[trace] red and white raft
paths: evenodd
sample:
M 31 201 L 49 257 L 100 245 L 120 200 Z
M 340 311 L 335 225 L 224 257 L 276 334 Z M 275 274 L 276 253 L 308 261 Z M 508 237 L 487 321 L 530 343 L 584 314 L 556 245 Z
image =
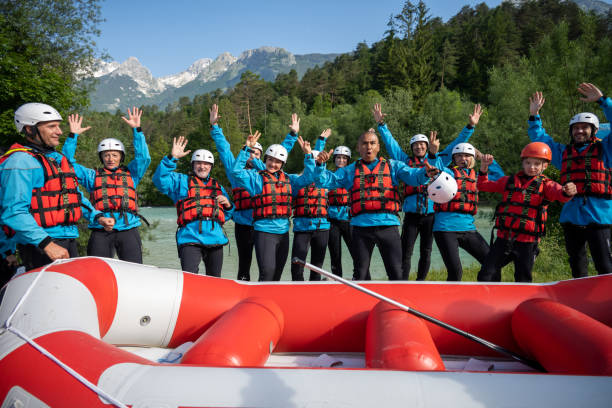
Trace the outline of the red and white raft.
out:
M 601 276 L 547 284 L 413 283 L 370 282 L 363 286 L 539 363 L 548 371 L 544 374 L 497 354 L 491 349 L 404 312 L 339 283 L 246 283 L 92 257 L 63 261 L 13 279 L 5 289 L 0 307 L 0 401 L 3 407 L 96 407 L 100 406 L 161 407 L 299 407 L 378 406 L 393 407 L 500 406 L 611 407 L 612 398 L 612 276 Z M 158 359 L 177 347 L 185 352 L 177 363 L 158 363 Z

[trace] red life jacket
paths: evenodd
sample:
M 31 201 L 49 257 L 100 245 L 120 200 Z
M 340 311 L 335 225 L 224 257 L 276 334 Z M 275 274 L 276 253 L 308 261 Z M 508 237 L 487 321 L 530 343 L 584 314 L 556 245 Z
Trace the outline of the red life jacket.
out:
M 292 190 L 289 178 L 285 173 L 281 171 L 277 172 L 278 176 L 272 174 L 265 170 L 259 172 L 262 178 L 263 182 L 262 192 L 254 197 L 254 207 L 253 216 L 254 220 L 269 218 L 288 218 L 291 216 L 292 202 Z
M 222 225 L 225 221 L 225 214 L 223 210 L 216 201 L 216 197 L 223 194 L 221 187 L 215 179 L 209 177 L 207 182 L 193 175 L 190 175 L 188 184 L 189 188 L 187 197 L 176 202 L 177 216 L 177 223 L 180 227 L 184 227 L 189 223 L 198 220 L 200 221 L 200 232 L 202 232 L 201 225 L 203 220 L 210 220 L 215 221 Z
M 344 206 L 348 206 L 349 202 L 349 194 L 347 189 L 343 188 L 338 188 L 334 190 L 328 190 L 328 202 L 329 206 L 334 206 L 339 207 Z
M 328 204 L 327 189 L 324 189 L 315 187 L 314 183 L 299 190 L 297 195 L 293 203 L 293 217 L 318 218 L 327 218 L 328 210 Z
M 30 212 L 38 225 L 45 229 L 59 225 L 67 226 L 76 225 L 82 214 L 81 207 L 82 203 L 78 188 L 78 181 L 73 168 L 64 155 L 59 164 L 54 160 L 45 156 L 41 153 L 36 153 L 29 148 L 16 143 L 12 145 L 2 158 L 0 163 L 6 160 L 12 154 L 18 151 L 25 152 L 38 160 L 42 167 L 44 175 L 44 185 L 40 188 L 33 188 L 30 206 Z
M 246 189 L 237 187 L 232 189 L 233 199 L 235 210 L 248 210 L 253 208 L 253 203 L 252 198 Z
M 467 171 L 467 175 L 460 169 L 455 166 L 451 168 L 458 187 L 458 191 L 450 202 L 443 204 L 434 203 L 434 211 L 439 212 L 454 212 L 465 213 L 474 215 L 477 211 L 478 193 L 476 186 L 476 171 L 473 169 L 462 169 Z
M 495 226 L 498 230 L 498 237 L 506 239 L 514 239 L 524 242 L 533 242 L 545 235 L 545 225 L 547 217 L 547 208 L 550 202 L 544 198 L 544 185 L 549 179 L 543 175 L 529 178 L 521 172 L 514 175 L 510 175 L 503 194 L 503 199 L 497 206 L 495 212 Z
M 353 185 L 350 191 L 350 210 L 352 217 L 364 213 L 388 213 L 397 214 L 400 209 L 400 199 L 397 187 L 393 185 L 389 164 L 384 158 L 380 158 L 376 166 L 370 171 L 363 163 L 361 159 L 355 163 L 355 172 Z
M 121 165 L 116 171 L 111 171 L 105 168 L 97 168 L 96 175 L 94 184 L 94 188 L 90 195 L 90 199 L 93 205 L 97 210 L 105 212 L 113 212 L 130 213 L 137 214 L 138 209 L 137 202 L 137 195 L 131 175 L 127 167 Z
M 428 188 L 424 185 L 414 186 L 408 185 L 404 185 L 404 197 L 406 197 L 415 194 L 423 194 Z M 410 167 L 415 168 L 420 168 L 425 167 L 425 164 L 427 161 L 426 157 L 423 161 L 421 161 L 412 157 L 405 163 Z
M 605 167 L 603 160 L 603 148 L 601 142 L 598 140 L 589 144 L 589 145 L 579 153 L 573 144 L 568 145 L 564 151 L 562 157 L 562 163 L 560 177 L 560 184 L 564 185 L 568 182 L 572 182 L 576 185 L 578 193 L 577 195 L 598 197 L 608 199 L 612 199 L 612 169 Z
M 5 225 L 2 225 L 1 227 L 3 232 L 6 236 L 8 238 L 12 238 L 15 234 L 16 232 L 12 229 L 9 227 Z

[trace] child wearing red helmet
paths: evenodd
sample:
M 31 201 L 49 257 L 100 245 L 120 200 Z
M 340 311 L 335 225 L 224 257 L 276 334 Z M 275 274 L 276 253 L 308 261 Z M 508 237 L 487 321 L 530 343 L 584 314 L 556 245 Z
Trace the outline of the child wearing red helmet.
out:
M 576 193 L 576 186 L 571 182 L 562 186 L 542 174 L 552 159 L 551 149 L 547 144 L 540 142 L 532 142 L 525 146 L 521 153 L 522 170 L 513 175 L 503 177 L 495 181 L 490 181 L 487 176 L 488 168 L 494 157 L 488 153 L 483 156 L 477 186 L 479 191 L 503 193 L 503 198 L 495 210 L 495 229 L 497 229 L 497 238 L 492 245 L 478 275 L 478 281 L 501 281 L 501 268 L 514 260 L 515 270 L 515 282 L 531 282 L 533 265 L 538 252 L 538 244 L 545 231 L 545 224 L 547 216 L 547 208 L 550 202 L 555 201 L 568 202 Z

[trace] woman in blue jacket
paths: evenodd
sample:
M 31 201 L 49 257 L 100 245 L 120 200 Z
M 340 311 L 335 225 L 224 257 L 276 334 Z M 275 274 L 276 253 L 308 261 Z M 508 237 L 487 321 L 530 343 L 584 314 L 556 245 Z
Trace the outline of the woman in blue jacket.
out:
M 182 269 L 189 272 L 198 273 L 199 265 L 203 259 L 207 275 L 220 277 L 223 261 L 223 246 L 228 245 L 228 239 L 223 230 L 223 225 L 226 220 L 230 219 L 234 208 L 224 188 L 210 175 L 214 162 L 214 157 L 210 151 L 203 149 L 196 150 L 191 157 L 192 172 L 188 174 L 175 173 L 178 160 L 188 155 L 191 151 L 184 151 L 188 141 L 182 136 L 174 140 L 171 154 L 163 157 L 153 176 L 154 185 L 163 193 L 172 199 L 177 209 L 177 222 L 178 226 L 176 238 Z

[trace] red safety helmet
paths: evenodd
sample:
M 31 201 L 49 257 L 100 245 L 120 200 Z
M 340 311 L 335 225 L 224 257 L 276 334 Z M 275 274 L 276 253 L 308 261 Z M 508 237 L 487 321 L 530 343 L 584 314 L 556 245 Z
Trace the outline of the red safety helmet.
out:
M 532 142 L 524 147 L 521 153 L 521 159 L 530 157 L 531 158 L 538 158 L 550 161 L 552 160 L 552 153 L 550 147 L 546 143 L 540 142 Z

